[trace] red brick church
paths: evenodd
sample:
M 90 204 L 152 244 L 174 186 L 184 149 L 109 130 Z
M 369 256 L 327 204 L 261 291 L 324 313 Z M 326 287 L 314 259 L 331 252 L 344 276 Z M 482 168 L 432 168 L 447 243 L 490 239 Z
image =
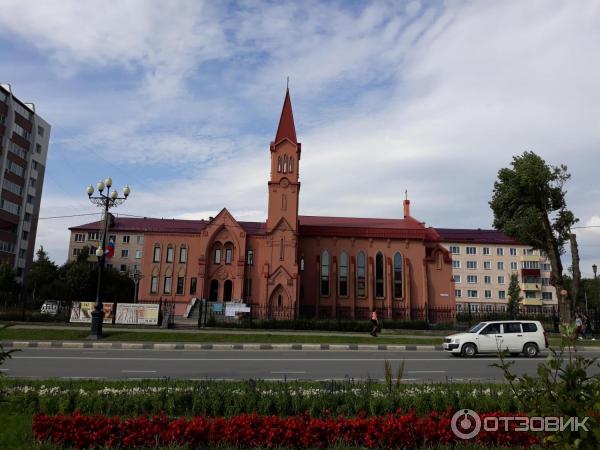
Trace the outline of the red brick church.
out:
M 311 216 L 299 215 L 300 178 L 302 146 L 297 139 L 289 91 L 287 90 L 275 138 L 269 147 L 271 167 L 268 185 L 268 215 L 265 222 L 240 222 L 225 208 L 215 217 L 205 221 L 117 218 L 111 231 L 126 230 L 143 234 L 142 278 L 139 289 L 139 298 L 146 300 L 167 300 L 175 302 L 177 315 L 183 315 L 193 298 L 222 302 L 239 301 L 250 305 L 263 316 L 282 317 L 296 316 L 326 318 L 367 318 L 369 311 L 375 308 L 386 318 L 406 319 L 415 318 L 423 319 L 422 312 L 440 307 L 453 311 L 455 302 L 450 254 L 440 245 L 438 233 L 410 215 L 410 200 L 404 200 L 403 217 L 391 219 Z

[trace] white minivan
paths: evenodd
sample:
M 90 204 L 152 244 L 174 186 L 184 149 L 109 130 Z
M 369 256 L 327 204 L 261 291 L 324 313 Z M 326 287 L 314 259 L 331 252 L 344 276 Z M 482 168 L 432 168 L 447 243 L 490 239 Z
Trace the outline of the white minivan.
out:
M 443 349 L 455 356 L 473 357 L 478 353 L 497 353 L 501 351 L 507 351 L 514 356 L 524 353 L 527 357 L 534 357 L 542 350 L 548 347 L 547 335 L 539 321 L 519 320 L 507 320 L 503 321 L 491 321 L 481 322 L 465 332 L 447 336 L 444 340 Z

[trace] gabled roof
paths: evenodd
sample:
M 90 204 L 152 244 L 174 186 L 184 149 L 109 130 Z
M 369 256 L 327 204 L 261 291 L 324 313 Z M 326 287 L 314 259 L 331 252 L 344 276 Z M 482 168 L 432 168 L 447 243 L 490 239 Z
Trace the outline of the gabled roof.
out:
M 108 229 L 112 232 L 117 232 L 168 233 L 199 233 L 208 225 L 209 221 L 203 220 L 168 219 L 148 218 L 128 218 L 116 217 L 113 225 Z M 238 222 L 247 234 L 265 234 L 267 225 L 263 222 Z M 72 231 L 98 231 L 102 226 L 102 221 L 98 221 L 69 228 Z
M 297 144 L 297 140 L 290 97 L 289 88 L 286 90 L 286 94 L 275 139 L 275 144 L 286 138 L 295 144 Z
M 497 244 L 514 245 L 519 243 L 516 240 L 497 230 L 473 229 L 459 229 L 435 228 L 439 236 L 440 241 L 450 243 L 466 243 Z

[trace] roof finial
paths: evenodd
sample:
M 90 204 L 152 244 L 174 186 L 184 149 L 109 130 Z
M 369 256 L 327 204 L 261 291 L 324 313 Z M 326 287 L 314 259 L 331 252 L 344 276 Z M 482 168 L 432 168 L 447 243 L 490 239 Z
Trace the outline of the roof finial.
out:
M 408 192 L 406 188 L 405 191 L 405 200 L 408 200 Z
M 290 90 L 289 89 L 289 76 L 287 76 L 287 78 L 286 89 Z

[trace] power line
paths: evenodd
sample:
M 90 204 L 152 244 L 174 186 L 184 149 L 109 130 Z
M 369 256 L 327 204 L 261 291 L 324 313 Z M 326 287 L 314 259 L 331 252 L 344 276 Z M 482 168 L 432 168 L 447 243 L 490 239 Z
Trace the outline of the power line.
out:
M 600 225 L 592 225 L 588 226 L 585 226 L 571 227 L 571 229 L 577 229 L 594 228 L 600 228 Z
M 87 216 L 96 215 L 101 214 L 97 212 L 95 213 L 90 213 L 76 214 L 56 216 L 43 217 L 39 217 L 38 220 L 45 220 L 54 219 L 69 218 Z M 118 217 L 119 216 L 123 216 L 127 217 L 138 218 L 153 219 L 152 217 L 121 213 L 115 213 L 114 215 Z M 163 219 L 165 218 L 160 218 Z

